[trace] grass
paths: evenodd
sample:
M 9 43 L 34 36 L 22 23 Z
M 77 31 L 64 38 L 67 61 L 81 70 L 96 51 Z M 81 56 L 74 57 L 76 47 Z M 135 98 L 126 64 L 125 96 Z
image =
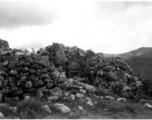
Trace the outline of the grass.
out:
M 123 103 L 115 101 L 108 100 L 96 98 L 97 97 L 90 97 L 90 98 L 94 104 L 94 106 L 90 106 L 86 104 L 85 105 L 85 101 L 77 99 L 73 101 L 68 99 L 69 100 L 65 99 L 62 98 L 56 101 L 52 101 L 51 103 L 43 100 L 44 101 L 34 100 L 27 100 L 19 101 L 17 104 L 15 104 L 12 101 L 10 105 L 16 105 L 18 109 L 17 108 L 17 112 L 15 113 L 6 106 L 0 106 L 0 112 L 2 112 L 5 117 L 16 116 L 22 119 L 43 119 L 41 118 L 50 119 L 96 119 L 111 119 L 109 118 L 116 119 L 122 119 L 126 118 L 128 119 L 132 119 L 136 118 L 137 119 L 141 119 L 152 118 L 152 113 L 151 115 L 152 109 L 143 107 L 143 105 L 138 103 L 136 103 L 130 100 L 131 101 L 123 102 Z M 61 103 L 67 106 L 71 109 L 72 113 L 69 113 L 65 114 L 60 111 L 55 107 L 54 103 Z M 52 112 L 50 115 L 42 106 L 47 104 L 48 105 Z M 83 107 L 84 110 L 81 110 L 77 107 L 79 106 Z
M 17 115 L 18 117 L 24 119 L 22 118 L 27 119 L 31 119 L 42 118 L 46 116 L 47 115 L 49 114 L 47 112 L 42 106 L 45 104 L 40 101 L 36 100 L 23 100 L 25 101 L 20 101 L 17 106 L 18 106 L 17 113 Z
M 14 111 L 10 109 L 6 106 L 0 106 L 0 112 L 6 117 L 14 116 L 16 114 L 13 112 Z

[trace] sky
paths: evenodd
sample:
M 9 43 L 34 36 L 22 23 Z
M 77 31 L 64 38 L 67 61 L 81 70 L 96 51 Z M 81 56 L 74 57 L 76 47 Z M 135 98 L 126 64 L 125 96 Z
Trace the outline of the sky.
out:
M 54 42 L 61 43 L 67 46 L 77 46 L 82 49 L 87 50 L 91 49 L 95 52 L 100 52 L 113 54 L 117 54 L 126 52 L 142 47 L 152 47 L 152 1 L 112 1 L 90 0 L 4 0 L 0 0 L 0 38 L 8 41 L 11 48 L 33 48 L 38 49 L 50 45 Z

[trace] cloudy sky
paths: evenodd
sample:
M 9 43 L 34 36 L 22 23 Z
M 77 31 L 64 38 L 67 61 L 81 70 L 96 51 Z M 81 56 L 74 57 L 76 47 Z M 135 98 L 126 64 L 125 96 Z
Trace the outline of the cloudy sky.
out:
M 8 40 L 11 48 L 34 48 L 38 49 L 45 46 L 50 45 L 54 42 L 62 43 L 67 46 L 77 46 L 81 48 L 86 50 L 91 49 L 96 52 L 111 53 L 120 53 L 127 52 L 131 50 L 136 49 L 140 47 L 152 47 L 152 1 L 143 2 L 145 1 L 127 1 L 113 1 L 87 0 L 29 0 L 31 1 L 23 0 L 0 0 L 0 39 Z

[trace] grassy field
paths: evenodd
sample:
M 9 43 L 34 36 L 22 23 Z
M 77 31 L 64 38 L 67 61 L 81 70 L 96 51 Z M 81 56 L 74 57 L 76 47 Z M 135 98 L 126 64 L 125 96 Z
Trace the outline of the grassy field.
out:
M 107 100 L 99 98 L 93 97 L 91 97 L 91 99 L 94 105 L 92 106 L 86 104 L 86 101 L 82 99 L 78 99 L 73 101 L 69 99 L 60 99 L 56 101 L 52 102 L 33 100 L 26 100 L 18 102 L 14 102 L 14 105 L 12 100 L 10 104 L 2 105 L 0 105 L 0 112 L 5 116 L 2 118 L 7 118 L 14 119 L 12 118 L 29 119 L 34 119 L 38 118 L 45 119 L 57 119 L 55 118 L 61 119 L 65 119 L 63 118 L 70 119 L 84 119 L 82 118 L 89 119 L 136 119 L 151 119 L 152 117 L 152 109 L 143 107 L 143 105 L 141 104 L 130 101 L 124 102 L 125 103 L 118 102 L 114 100 Z M 56 103 L 61 103 L 67 106 L 71 109 L 71 113 L 66 113 L 66 114 L 59 111 L 54 105 Z M 52 112 L 51 114 L 46 111 L 42 106 L 47 104 L 48 105 Z M 9 106 L 13 106 L 12 105 L 17 107 L 17 109 L 15 112 L 14 110 L 9 108 Z M 81 106 L 84 109 L 82 110 L 81 110 L 77 107 Z

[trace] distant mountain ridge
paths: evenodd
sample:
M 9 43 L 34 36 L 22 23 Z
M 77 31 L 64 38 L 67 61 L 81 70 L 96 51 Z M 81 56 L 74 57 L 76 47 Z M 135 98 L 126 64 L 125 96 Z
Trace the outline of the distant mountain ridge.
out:
M 152 59 L 152 54 L 151 56 L 152 52 L 152 47 L 143 47 L 139 48 L 137 50 L 133 50 L 129 52 L 120 54 L 117 56 L 119 56 L 123 59 L 126 60 L 136 57 L 140 57 L 148 59 Z
M 149 64 L 152 64 L 152 47 L 142 47 L 135 50 L 132 50 L 132 51 L 120 54 L 104 54 L 105 57 L 120 57 L 126 62 L 130 65 L 136 74 L 140 73 L 141 75 L 145 77 L 146 76 L 152 76 L 150 75 L 152 72 L 152 70 L 150 73 L 149 71 L 150 68 L 148 67 L 150 67 Z

